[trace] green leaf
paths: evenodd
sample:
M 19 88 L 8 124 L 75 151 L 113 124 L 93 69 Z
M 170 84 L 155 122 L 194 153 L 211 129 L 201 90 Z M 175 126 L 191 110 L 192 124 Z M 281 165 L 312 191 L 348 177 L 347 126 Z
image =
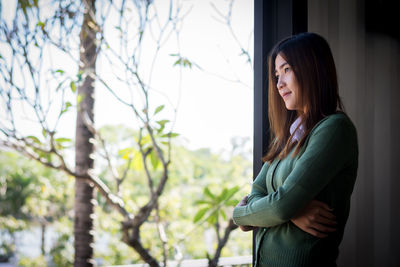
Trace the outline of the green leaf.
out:
M 214 200 L 216 198 L 214 194 L 212 193 L 211 192 L 209 188 L 207 187 L 205 187 L 203 193 L 204 191 L 205 196 L 207 196 L 212 199 Z
M 173 65 L 174 66 L 183 64 L 181 63 L 182 61 L 182 59 L 178 59 Z
M 165 128 L 166 127 L 162 126 L 158 129 L 157 128 L 157 133 L 160 134 L 162 133 Z
M 140 144 L 138 145 L 142 146 L 142 148 L 148 147 L 151 146 L 152 142 L 151 137 L 148 133 L 146 135 L 142 136 L 141 140 L 140 138 Z
M 127 160 L 129 160 L 130 156 L 132 153 L 132 152 L 128 150 L 129 151 L 127 151 L 122 155 L 122 159 Z
M 218 213 L 219 212 L 215 211 L 208 217 L 207 221 L 209 224 L 214 225 L 218 220 Z
M 71 142 L 71 139 L 70 138 L 66 138 L 60 137 L 62 138 L 56 138 L 55 141 L 61 143 L 67 142 Z
M 155 151 L 153 149 L 152 152 L 150 154 L 150 159 L 153 169 L 156 170 L 158 166 L 160 161 L 159 162 L 158 156 L 157 156 Z
M 167 135 L 171 138 L 179 136 L 179 134 L 178 133 L 174 133 L 172 132 Z
M 184 67 L 188 66 L 190 69 L 192 67 L 192 63 L 187 59 L 184 59 L 183 61 L 183 65 Z
M 163 126 L 161 127 L 165 126 L 166 122 L 167 123 L 171 121 L 166 119 L 164 120 L 156 121 L 156 123 L 157 123 L 161 126 Z
M 73 105 L 69 102 L 66 102 L 65 105 L 64 109 L 61 111 L 60 116 L 66 112 L 68 111 L 68 109 Z
M 219 196 L 218 195 L 218 200 L 221 202 L 226 199 L 226 197 L 228 194 L 228 189 L 226 188 L 225 187 Z
M 41 28 L 43 30 L 44 30 L 45 24 L 42 22 L 40 21 L 35 25 Z
M 68 101 L 65 103 L 66 108 L 68 108 L 72 106 L 72 103 Z
M 129 159 L 129 156 L 132 152 L 132 148 L 124 148 L 126 149 L 122 149 L 118 151 L 118 155 L 121 157 L 126 160 Z
M 175 55 L 179 57 L 174 63 L 173 66 L 179 65 L 184 67 L 188 67 L 190 68 L 192 67 L 192 63 L 193 62 L 189 61 L 189 59 L 182 57 L 180 57 L 179 55 Z
M 43 127 L 42 132 L 42 134 L 45 138 L 47 136 L 47 132 Z
M 73 93 L 77 92 L 76 91 L 76 85 L 74 81 L 71 81 L 70 83 L 70 87 Z
M 157 133 L 160 134 L 162 133 L 165 128 L 165 124 L 171 121 L 167 120 L 159 120 L 161 121 L 156 121 L 156 123 L 157 123 L 161 126 L 159 127 L 161 128 L 157 129 Z
M 194 217 L 193 222 L 196 223 L 202 219 L 205 214 L 209 209 L 208 207 L 204 208 L 203 208 L 198 211 Z
M 233 188 L 229 189 L 227 195 L 225 199 L 227 200 L 229 199 L 236 193 L 240 190 L 240 187 L 238 186 L 234 186 Z
M 173 138 L 179 136 L 179 135 L 180 134 L 171 132 L 166 134 L 165 134 L 160 137 L 166 137 Z
M 198 200 L 194 202 L 194 204 L 199 205 L 205 204 L 212 205 L 213 203 L 213 202 L 205 200 Z
M 47 153 L 43 156 L 48 160 L 46 161 L 51 162 L 52 160 L 52 154 L 48 153 Z
M 40 140 L 35 136 L 28 136 L 25 138 L 30 139 L 35 143 L 40 144 L 41 144 Z
M 229 199 L 226 203 L 225 201 L 225 206 L 229 207 L 230 206 L 235 206 L 239 203 L 237 202 L 239 201 L 232 199 L 230 201 Z
M 143 162 L 141 153 L 138 151 L 134 151 L 133 159 L 132 164 L 132 168 L 135 170 L 139 171 L 143 170 Z
M 165 105 L 161 105 L 157 107 L 154 113 L 154 115 L 155 115 L 160 112 L 160 111 L 164 109 Z
M 225 221 L 226 219 L 227 221 L 227 216 L 225 212 L 223 212 L 225 211 L 221 209 L 220 211 L 221 215 Z

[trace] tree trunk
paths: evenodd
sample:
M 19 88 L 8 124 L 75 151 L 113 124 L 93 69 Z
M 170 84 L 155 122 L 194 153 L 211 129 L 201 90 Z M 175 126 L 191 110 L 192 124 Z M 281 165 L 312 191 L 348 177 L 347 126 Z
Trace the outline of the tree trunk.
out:
M 94 151 L 93 145 L 89 140 L 95 137 L 87 125 L 93 123 L 94 119 L 93 109 L 94 107 L 94 77 L 90 74 L 94 74 L 97 54 L 96 35 L 96 29 L 95 14 L 95 0 L 83 0 L 85 7 L 84 16 L 80 34 L 80 69 L 83 73 L 84 80 L 78 88 L 77 118 L 76 125 L 75 163 L 76 173 L 80 176 L 87 176 L 89 170 L 93 168 L 93 160 L 92 155 Z M 75 198 L 74 243 L 75 254 L 74 261 L 74 266 L 79 267 L 94 266 L 95 264 L 93 257 L 93 224 L 94 202 L 94 189 L 93 185 L 89 184 L 86 179 L 78 178 L 75 181 Z

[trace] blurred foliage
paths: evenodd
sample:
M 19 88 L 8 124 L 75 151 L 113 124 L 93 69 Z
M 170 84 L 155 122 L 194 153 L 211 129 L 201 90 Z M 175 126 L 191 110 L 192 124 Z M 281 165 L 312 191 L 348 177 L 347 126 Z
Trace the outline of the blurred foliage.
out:
M 246 141 L 232 140 L 232 150 L 215 153 L 208 149 L 190 150 L 180 143 L 180 139 L 175 140 L 172 145 L 171 156 L 173 160 L 170 165 L 169 178 L 165 191 L 159 200 L 159 211 L 160 223 L 164 226 L 167 239 L 169 259 L 194 258 L 204 258 L 208 250 L 216 246 L 216 237 L 215 232 L 210 240 L 211 223 L 218 219 L 223 226 L 227 223 L 232 214 L 233 207 L 250 189 L 252 166 L 245 149 Z M 96 224 L 98 243 L 103 241 L 109 244 L 105 247 L 100 246 L 96 251 L 96 258 L 104 259 L 104 264 L 108 265 L 127 264 L 141 262 L 138 255 L 132 253 L 129 247 L 120 242 L 120 215 L 108 208 L 99 195 L 98 202 Z M 120 172 L 127 166 L 129 159 L 125 154 L 127 150 L 136 151 L 132 138 L 137 135 L 134 131 L 120 125 L 103 127 L 100 131 L 114 158 L 118 158 Z M 139 205 L 144 204 L 149 194 L 146 177 L 142 165 L 133 163 L 129 169 L 126 180 L 122 184 L 120 193 L 128 205 L 129 210 L 136 211 Z M 142 239 L 146 247 L 151 247 L 153 254 L 156 258 L 162 259 L 162 246 L 154 213 L 149 222 L 142 227 Z M 251 239 L 249 235 L 235 230 L 231 237 L 231 241 L 223 251 L 223 256 L 251 254 Z M 114 186 L 111 171 L 103 161 L 102 178 L 110 187 Z M 201 208 L 211 211 L 198 220 L 193 221 Z M 158 168 L 150 170 L 157 176 Z M 131 159 L 134 163 L 135 154 L 131 153 Z
M 165 192 L 160 198 L 158 223 L 163 225 L 167 237 L 168 255 L 171 260 L 178 260 L 184 258 L 203 258 L 208 251 L 216 246 L 216 236 L 211 226 L 217 220 L 224 226 L 232 214 L 232 208 L 250 188 L 251 174 L 251 163 L 243 149 L 237 149 L 237 145 L 232 147 L 232 151 L 213 152 L 209 149 L 188 150 L 178 137 L 172 144 L 170 170 Z M 73 251 L 72 236 L 73 179 L 9 152 L 0 152 L 0 185 L 1 210 L 0 217 L 1 229 L 5 229 L 9 234 L 24 230 L 29 231 L 36 227 L 40 227 L 40 219 L 45 219 L 48 227 L 52 229 L 51 244 L 47 244 L 46 257 L 50 261 L 46 264 L 42 255 L 34 258 L 31 265 L 26 265 L 28 261 L 23 251 L 19 251 L 21 266 L 72 266 Z M 106 204 L 103 197 L 98 194 L 96 198 L 98 202 L 95 221 L 95 257 L 100 265 L 122 265 L 142 262 L 137 254 L 121 240 L 121 215 Z M 129 158 L 134 159 L 135 152 L 128 156 L 120 151 L 128 148 L 134 152 L 136 148 L 133 138 L 138 134 L 133 130 L 120 125 L 103 127 L 100 131 L 109 152 L 117 161 L 115 165 L 122 171 L 129 163 Z M 126 202 L 129 210 L 134 211 L 145 202 L 150 193 L 147 185 L 147 181 L 143 168 L 138 168 L 139 165 L 131 164 L 124 181 L 121 185 L 120 194 Z M 155 212 L 142 228 L 142 239 L 146 247 L 151 247 L 156 258 L 162 259 L 162 244 L 160 240 Z M 235 230 L 221 256 L 227 256 L 251 254 L 251 236 Z M 106 161 L 99 159 L 97 167 L 101 173 L 101 178 L 112 188 L 117 189 Z M 152 173 L 157 176 L 160 166 L 155 164 Z M 18 199 L 10 206 L 6 204 Z M 200 210 L 205 210 L 202 216 Z
M 44 267 L 48 266 L 45 257 L 42 255 L 41 255 L 37 257 L 21 257 L 18 264 L 19 267 Z
M 49 253 L 51 256 L 53 264 L 58 267 L 64 267 L 71 266 L 73 265 L 73 261 L 72 254 L 73 256 L 72 237 L 72 230 L 71 233 L 63 233 L 57 238 L 55 243 L 53 244 Z M 70 227 L 72 227 L 72 224 L 70 224 Z
M 223 187 L 223 188 L 219 194 L 212 193 L 207 185 L 204 189 L 202 199 L 196 201 L 194 205 L 200 205 L 201 207 L 193 218 L 193 222 L 196 223 L 200 221 L 204 217 L 206 217 L 206 222 L 212 226 L 220 221 L 227 221 L 228 219 L 226 209 L 230 207 L 234 207 L 238 202 L 231 197 L 240 190 L 239 186 L 235 186 L 231 188 L 227 187 Z M 208 213 L 207 217 L 205 215 Z
M 106 185 L 123 198 L 129 212 L 136 213 L 138 208 L 148 201 L 150 193 L 145 171 L 150 172 L 155 188 L 162 174 L 160 159 L 150 140 L 150 133 L 154 133 L 154 138 L 162 144 L 161 149 L 173 159 L 169 169 L 169 178 L 165 191 L 158 202 L 158 210 L 153 213 L 148 222 L 141 227 L 143 243 L 158 260 L 162 258 L 163 248 L 160 236 L 165 234 L 167 238 L 168 255 L 170 259 L 191 258 L 204 258 L 204 252 L 215 244 L 206 233 L 211 224 L 217 221 L 226 222 L 231 214 L 233 204 L 241 193 L 238 189 L 246 189 L 245 177 L 250 178 L 251 163 L 243 155 L 235 152 L 236 146 L 227 155 L 214 153 L 207 149 L 189 150 L 176 141 L 179 134 L 171 131 L 171 122 L 164 117 L 158 118 L 166 106 L 150 107 L 146 104 L 142 115 L 147 118 L 147 130 L 139 133 L 123 127 L 104 127 L 100 132 L 105 141 L 97 140 L 99 147 L 107 145 L 119 173 L 125 173 L 123 180 L 113 179 L 113 169 L 109 167 L 105 159 L 96 160 L 96 167 L 101 173 L 100 177 Z M 7 255 L 18 252 L 21 256 L 19 264 L 33 266 L 70 266 L 72 257 L 72 223 L 73 179 L 10 153 L 0 152 L 0 217 L 1 253 Z M 27 44 L 31 41 L 37 47 L 41 58 L 46 36 L 52 35 L 51 26 L 55 26 L 61 40 L 70 40 L 64 38 L 68 32 L 74 32 L 79 24 L 68 20 L 79 14 L 73 1 L 49 1 L 50 4 L 57 3 L 62 8 L 54 14 L 56 19 L 60 19 L 60 25 L 51 20 L 43 19 L 46 12 L 35 13 L 33 7 L 38 7 L 38 0 L 19 0 L 18 5 L 26 19 L 16 20 L 13 26 L 16 30 L 19 23 L 29 22 L 21 28 L 28 31 L 16 31 L 12 34 L 20 34 L 25 43 L 10 42 L 9 35 L 6 41 L 12 46 L 20 48 L 24 57 L 30 49 Z M 121 215 L 116 213 L 106 204 L 104 198 L 97 194 L 98 205 L 96 209 L 96 256 L 103 264 L 115 264 L 134 263 L 139 261 L 138 255 L 132 253 L 132 249 L 121 242 Z M 45 161 L 60 164 L 60 159 L 55 154 L 43 152 L 49 143 L 63 155 L 68 155 L 73 140 L 57 135 L 57 131 L 50 131 L 43 126 L 42 136 L 25 136 L 27 144 L 32 144 L 31 150 Z M 53 68 L 50 83 L 57 82 L 56 92 L 63 92 L 62 103 L 57 111 L 59 118 L 75 107 L 74 97 L 85 73 L 69 74 L 67 70 Z M 42 236 L 46 236 L 50 229 L 53 231 L 50 245 L 41 244 L 42 255 L 34 258 L 24 255 L 25 251 L 16 251 L 15 245 L 16 233 L 38 229 L 42 229 Z M 232 246 L 224 250 L 225 255 L 239 252 L 247 254 L 245 248 L 250 249 L 251 238 L 247 238 L 248 242 L 235 243 L 231 241 Z M 191 68 L 196 65 L 187 58 L 177 54 L 171 54 L 175 59 L 174 66 Z M 29 67 L 35 84 L 36 68 Z M 71 94 L 64 100 L 64 90 L 66 86 Z M 83 95 L 78 95 L 75 101 L 79 104 L 83 99 Z M 55 45 L 67 51 L 74 51 L 61 46 L 61 41 Z M 126 57 L 135 64 L 135 55 Z M 170 140 L 174 140 L 173 148 L 170 153 Z M 130 85 L 131 79 L 120 82 Z M 150 170 L 145 170 L 146 163 L 151 166 Z M 46 9 L 51 15 L 51 4 Z M 71 27 L 63 27 L 65 22 Z M 201 198 L 209 202 L 201 203 Z M 50 107 L 53 101 L 47 101 Z M 16 141 L 20 141 L 20 137 L 16 136 Z M 36 100 L 33 109 L 37 106 Z
M 24 251 L 16 251 L 17 233 L 19 237 L 23 231 L 30 231 L 36 228 L 42 229 L 44 237 L 46 236 L 46 230 L 50 225 L 54 228 L 58 227 L 61 234 L 62 228 L 71 236 L 71 225 L 59 224 L 60 221 L 72 221 L 72 205 L 73 179 L 53 170 L 44 167 L 38 163 L 11 152 L 0 152 L 0 248 L 1 246 L 0 255 L 7 254 L 7 258 L 16 253 L 21 254 L 20 261 L 20 266 L 48 266 L 43 264 L 45 254 L 32 260 L 30 256 L 24 257 Z M 54 258 L 63 253 L 62 248 L 55 251 L 52 250 L 51 256 Z M 37 243 L 45 250 L 46 244 Z M 72 253 L 70 256 L 64 255 L 63 258 L 67 259 L 72 257 Z M 52 238 L 59 239 L 58 234 Z M 39 236 L 37 240 L 41 240 Z

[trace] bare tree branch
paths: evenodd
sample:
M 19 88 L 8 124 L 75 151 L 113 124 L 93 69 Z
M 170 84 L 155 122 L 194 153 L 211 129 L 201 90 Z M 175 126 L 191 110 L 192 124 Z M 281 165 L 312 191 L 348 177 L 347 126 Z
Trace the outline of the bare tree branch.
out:
M 151 266 L 159 266 L 158 262 L 151 254 L 151 248 L 145 248 L 140 238 L 140 228 L 154 211 L 158 231 L 162 246 L 165 266 L 168 258 L 168 244 L 163 223 L 160 218 L 158 202 L 168 180 L 171 155 L 171 136 L 168 137 L 166 147 L 161 143 L 166 141 L 165 133 L 157 132 L 155 120 L 149 109 L 153 107 L 149 93 L 157 90 L 150 85 L 154 77 L 154 70 L 163 47 L 174 33 L 179 44 L 179 33 L 183 18 L 188 14 L 182 14 L 182 6 L 178 3 L 175 9 L 171 0 L 166 20 L 162 21 L 152 1 L 122 1 L 116 4 L 113 0 L 96 3 L 103 8 L 99 13 L 95 9 L 94 0 L 82 0 L 82 2 L 66 3 L 62 1 L 50 2 L 49 14 L 39 14 L 40 8 L 30 7 L 26 13 L 19 11 L 26 18 L 20 21 L 15 18 L 11 29 L 0 19 L 0 43 L 10 46 L 11 56 L 0 57 L 0 82 L 8 86 L 0 92 L 1 99 L 6 105 L 6 110 L 0 114 L 7 119 L 5 123 L 0 122 L 0 146 L 14 149 L 29 158 L 33 159 L 50 168 L 62 171 L 97 189 L 109 205 L 123 215 L 123 240 L 140 254 L 143 260 Z M 148 143 L 144 147 L 141 136 L 136 144 L 140 152 L 150 193 L 148 200 L 135 214 L 128 211 L 121 196 L 121 184 L 127 178 L 132 162 L 131 155 L 121 176 L 118 172 L 106 145 L 106 140 L 101 137 L 94 124 L 94 117 L 90 109 L 86 111 L 86 99 L 93 97 L 91 93 L 81 94 L 85 86 L 94 87 L 95 82 L 102 86 L 120 103 L 130 108 L 138 123 L 140 134 L 148 135 Z M 90 167 L 85 171 L 76 165 L 75 170 L 68 166 L 64 149 L 57 132 L 63 120 L 63 115 L 75 102 L 81 127 L 97 139 L 112 177 L 117 183 L 115 195 Z M 96 71 L 96 59 L 101 56 L 111 66 L 115 66 L 114 78 L 124 84 L 124 90 L 130 95 L 130 99 L 113 86 L 113 82 Z M 20 113 L 17 118 L 16 104 L 20 105 L 27 115 L 24 121 L 34 122 L 43 136 L 35 137 L 36 129 L 31 136 L 20 132 Z M 117 48 L 105 30 L 112 28 L 106 22 L 113 12 L 118 12 L 119 18 L 114 29 L 119 27 L 120 33 Z M 53 70 L 59 66 L 52 56 L 53 51 L 63 54 L 77 69 L 78 75 L 70 70 Z M 153 41 L 156 47 L 152 52 L 152 58 L 145 58 L 143 46 L 146 37 Z M 151 171 L 148 157 L 155 158 L 161 163 L 156 171 Z M 137 22 L 137 31 L 132 35 L 131 26 L 134 18 Z M 142 60 L 150 60 L 150 68 L 145 70 Z M 136 8 L 133 16 L 127 15 L 131 6 Z M 47 59 L 51 64 L 50 71 L 45 71 Z M 176 116 L 177 108 L 170 102 Z M 69 100 L 76 97 L 76 87 L 79 93 L 76 100 Z M 75 153 L 81 148 L 76 146 Z M 34 28 L 29 24 L 37 24 Z M 94 157 L 91 151 L 89 157 Z
M 251 67 L 253 66 L 250 54 L 248 53 L 248 49 L 244 49 L 235 32 L 234 31 L 231 23 L 232 19 L 232 13 L 233 7 L 235 0 L 230 0 L 228 8 L 227 14 L 225 15 L 216 7 L 214 3 L 211 2 L 210 4 L 217 14 L 221 17 L 224 24 L 227 25 L 232 37 L 239 47 L 242 53 L 242 55 L 246 56 L 247 60 L 247 61 Z
M 238 226 L 234 224 L 233 220 L 231 218 L 228 223 L 228 225 L 225 229 L 223 238 L 218 240 L 218 244 L 215 255 L 214 256 L 212 259 L 209 259 L 209 267 L 217 267 L 218 265 L 218 261 L 219 259 L 223 248 L 226 244 L 232 231 L 233 231 L 238 228 Z

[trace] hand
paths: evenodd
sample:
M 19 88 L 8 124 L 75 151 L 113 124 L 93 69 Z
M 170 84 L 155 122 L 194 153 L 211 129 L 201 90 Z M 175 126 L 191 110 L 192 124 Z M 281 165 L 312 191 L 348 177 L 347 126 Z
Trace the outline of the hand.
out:
M 336 220 L 336 216 L 332 214 L 332 210 L 326 203 L 316 200 L 312 200 L 300 213 L 290 220 L 295 224 L 295 225 L 304 231 L 314 236 L 321 238 L 327 237 L 330 232 L 336 231 L 335 227 L 337 223 Z
M 236 207 L 242 206 L 246 206 L 247 205 L 248 195 L 246 195 L 246 196 L 242 198 L 238 204 L 237 203 Z
M 245 232 L 250 231 L 256 229 L 256 227 L 252 226 L 239 226 L 240 229 Z M 245 206 L 247 205 L 247 201 L 248 197 L 246 194 L 246 196 L 242 198 L 242 200 L 235 206 L 237 207 L 241 206 Z

